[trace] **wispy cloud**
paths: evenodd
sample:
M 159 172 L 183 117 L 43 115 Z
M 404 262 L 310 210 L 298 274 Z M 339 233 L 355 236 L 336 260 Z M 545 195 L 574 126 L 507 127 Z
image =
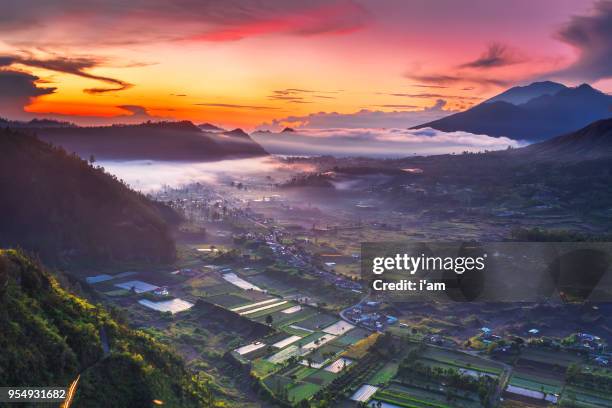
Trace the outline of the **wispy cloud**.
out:
M 464 83 L 472 83 L 477 85 L 492 86 L 490 85 L 499 86 L 507 86 L 512 82 L 507 79 L 488 77 L 467 73 L 447 74 L 437 73 L 419 74 L 407 73 L 405 76 L 411 79 L 434 84 L 440 84 L 445 86 Z
M 93 94 L 124 90 L 132 87 L 132 84 L 126 82 L 115 78 L 93 74 L 86 71 L 99 66 L 105 61 L 95 57 L 63 57 L 55 55 L 49 58 L 42 59 L 33 57 L 32 55 L 26 53 L 23 55 L 14 55 L 0 56 L 0 58 L 6 65 L 13 64 L 18 64 L 30 67 L 40 68 L 52 71 L 65 73 L 114 85 L 114 87 L 97 87 L 84 89 L 84 92 Z
M 202 106 L 215 107 L 228 108 L 237 109 L 258 110 L 275 110 L 281 108 L 268 106 L 252 105 L 231 104 L 225 103 L 197 103 L 193 105 Z
M 336 97 L 331 95 L 339 93 L 339 91 L 322 91 L 309 89 L 293 88 L 285 88 L 287 89 L 273 90 L 272 93 L 266 97 L 270 100 L 281 101 L 286 101 L 291 103 L 306 104 L 313 103 L 312 98 L 325 99 L 335 99 Z
M 489 45 L 484 53 L 476 59 L 474 60 L 460 65 L 460 68 L 490 69 L 519 63 L 525 61 L 525 59 L 518 56 L 518 52 L 501 43 L 495 42 Z

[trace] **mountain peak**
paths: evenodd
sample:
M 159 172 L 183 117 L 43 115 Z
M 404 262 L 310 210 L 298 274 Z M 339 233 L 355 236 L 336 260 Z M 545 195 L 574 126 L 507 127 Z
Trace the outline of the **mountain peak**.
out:
M 281 132 L 281 133 L 290 132 L 295 132 L 295 129 L 294 129 L 290 127 L 285 127 Z
M 198 125 L 199 128 L 205 131 L 224 131 L 226 130 L 222 128 L 207 122 L 208 123 L 205 123 Z
M 502 101 L 518 105 L 525 103 L 532 99 L 546 95 L 553 95 L 562 90 L 568 89 L 565 85 L 551 81 L 539 81 L 541 82 L 536 82 L 523 86 L 515 86 L 487 100 L 482 103 L 488 103 Z
M 250 139 L 250 136 L 245 131 L 240 128 L 237 128 L 230 131 L 223 132 L 222 134 L 226 136 L 243 138 L 248 139 Z

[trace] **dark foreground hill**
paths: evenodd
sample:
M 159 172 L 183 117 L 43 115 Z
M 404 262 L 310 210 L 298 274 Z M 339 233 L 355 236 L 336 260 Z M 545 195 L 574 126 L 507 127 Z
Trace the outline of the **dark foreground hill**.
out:
M 20 246 L 39 255 L 48 262 L 64 264 L 71 262 L 83 263 L 146 262 L 171 262 L 175 256 L 175 248 L 168 222 L 177 221 L 178 215 L 164 205 L 151 201 L 144 196 L 131 190 L 112 176 L 73 155 L 39 140 L 33 136 L 10 130 L 0 130 L 0 190 L 2 194 L 0 205 L 0 246 L 9 247 Z
M 166 407 L 215 407 L 207 385 L 192 378 L 173 351 L 142 332 L 130 329 L 119 322 L 108 312 L 64 290 L 57 280 L 20 252 L 0 250 L 0 344 L 2 348 L 0 355 L 0 386 L 57 386 L 66 387 L 80 374 L 80 380 L 73 406 L 95 408 L 99 407 L 136 408 L 154 406 L 153 400 L 158 400 Z
M 517 149 L 516 152 L 527 157 L 532 160 L 564 161 L 568 162 L 589 160 L 601 158 L 612 158 L 612 119 L 608 119 L 595 122 L 577 131 L 553 138 L 543 142 L 531 145 L 521 149 Z
M 573 88 L 549 86 L 542 90 L 539 82 L 526 87 L 513 88 L 470 109 L 427 123 L 414 127 L 418 128 L 429 127 L 443 131 L 462 131 L 493 136 L 504 136 L 518 140 L 539 141 L 577 130 L 595 121 L 612 117 L 612 96 L 604 94 L 586 84 Z M 535 96 L 525 102 L 522 101 L 530 96 Z M 542 93 L 552 91 L 559 89 L 556 93 Z M 512 103 L 508 101 L 521 101 L 522 103 Z
M 93 155 L 97 160 L 155 160 L 178 161 L 204 161 L 225 159 L 235 157 L 250 157 L 266 155 L 266 151 L 248 136 L 240 138 L 227 137 L 217 132 L 206 132 L 188 121 L 168 122 L 146 123 L 135 125 L 119 125 L 96 127 L 58 127 L 38 128 L 34 130 L 41 139 L 63 147 L 70 152 L 74 152 L 86 159 Z

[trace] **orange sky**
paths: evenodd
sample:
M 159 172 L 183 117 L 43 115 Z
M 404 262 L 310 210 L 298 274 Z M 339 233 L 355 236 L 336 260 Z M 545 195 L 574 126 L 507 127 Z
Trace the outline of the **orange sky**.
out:
M 252 128 L 275 119 L 324 112 L 352 113 L 363 109 L 386 112 L 419 110 L 435 105 L 440 98 L 446 101 L 445 110 L 462 110 L 512 85 L 549 77 L 570 84 L 587 81 L 612 90 L 606 76 L 585 70 L 584 76 L 563 73 L 585 52 L 558 33 L 573 20 L 571 16 L 598 13 L 588 1 L 558 0 L 499 2 L 476 0 L 461 2 L 441 0 L 388 1 L 252 2 L 237 0 L 211 6 L 194 0 L 121 2 L 117 0 L 81 2 L 58 1 L 41 8 L 32 0 L 14 3 L 7 19 L 0 18 L 0 71 L 23 72 L 36 76 L 35 87 L 56 89 L 30 94 L 21 108 L 23 119 L 32 116 L 62 118 L 84 124 L 92 124 L 166 118 Z

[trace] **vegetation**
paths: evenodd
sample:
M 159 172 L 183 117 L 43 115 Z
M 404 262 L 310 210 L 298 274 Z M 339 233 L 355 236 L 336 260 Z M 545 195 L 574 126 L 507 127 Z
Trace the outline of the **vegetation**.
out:
M 175 258 L 175 246 L 170 233 L 169 223 L 178 222 L 179 218 L 175 212 L 164 205 L 154 202 L 131 190 L 116 178 L 80 159 L 27 134 L 6 129 L 0 131 L 0 149 L 2 156 L 0 163 L 0 189 L 2 196 L 0 203 L 0 246 L 21 247 L 39 254 L 46 262 L 64 265 L 79 263 L 92 263 L 141 262 L 172 262 Z
M 0 368 L 0 384 L 15 386 L 67 386 L 80 374 L 81 378 L 76 396 L 75 406 L 107 407 L 112 397 L 112 407 L 150 407 L 153 400 L 159 400 L 169 407 L 217 407 L 210 388 L 202 377 L 191 375 L 175 353 L 143 332 L 130 329 L 116 319 L 114 315 L 64 290 L 57 280 L 21 252 L 13 250 L 2 250 L 0 254 Z

